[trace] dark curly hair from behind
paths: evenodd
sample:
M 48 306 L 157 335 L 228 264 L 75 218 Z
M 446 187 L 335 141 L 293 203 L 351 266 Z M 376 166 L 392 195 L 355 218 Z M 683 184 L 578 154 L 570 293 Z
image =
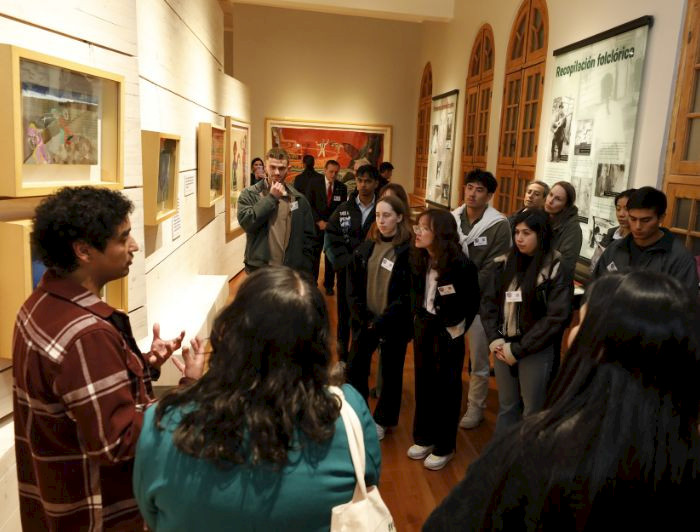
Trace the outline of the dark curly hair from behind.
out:
M 109 240 L 115 236 L 119 227 L 133 210 L 133 203 L 120 192 L 98 187 L 84 186 L 62 188 L 56 193 L 45 198 L 36 209 L 33 221 L 33 230 L 31 234 L 31 243 L 33 256 L 42 261 L 47 267 L 66 272 L 74 271 L 78 265 L 72 244 L 77 241 L 85 242 L 102 252 L 106 249 Z
M 339 404 L 327 390 L 331 355 L 329 345 L 329 323 L 325 301 L 318 288 L 297 272 L 285 267 L 272 267 L 257 270 L 242 283 L 234 300 L 215 320 L 211 334 L 212 353 L 209 371 L 192 386 L 175 390 L 161 399 L 157 406 L 156 422 L 160 430 L 164 428 L 163 418 L 173 409 L 183 413 L 172 436 L 177 448 L 188 455 L 212 461 L 217 467 L 224 469 L 240 464 L 266 464 L 276 469 L 286 466 L 289 451 L 304 445 L 304 440 L 323 443 L 333 436 L 340 409 Z

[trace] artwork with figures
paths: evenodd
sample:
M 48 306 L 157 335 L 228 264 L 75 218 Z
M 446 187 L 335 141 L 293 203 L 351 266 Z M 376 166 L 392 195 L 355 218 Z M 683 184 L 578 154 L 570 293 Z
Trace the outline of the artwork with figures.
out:
M 24 164 L 58 164 L 91 165 L 98 164 L 99 144 L 99 123 L 101 119 L 100 99 L 102 79 L 83 73 L 22 58 L 20 62 L 20 71 L 22 106 L 22 124 L 24 132 Z
M 576 201 L 582 233 L 589 236 L 582 246 L 579 254 L 582 259 L 591 261 L 596 251 L 595 238 L 600 238 L 606 220 L 615 220 L 614 196 L 629 187 L 632 158 L 649 28 L 653 21 L 652 17 L 644 16 L 556 50 L 550 92 L 551 118 L 545 163 L 538 171 L 544 181 L 551 185 L 559 181 L 569 181 L 576 190 Z
M 174 200 L 173 196 L 175 172 L 175 162 L 177 143 L 175 139 L 162 138 L 160 142 L 159 165 L 157 187 L 157 195 L 156 199 L 160 210 L 171 208 Z
M 226 122 L 229 133 L 226 176 L 225 175 L 226 185 L 225 196 L 226 222 L 227 234 L 239 227 L 237 219 L 237 203 L 240 192 L 249 185 L 250 157 L 250 126 L 246 123 L 233 120 L 229 117 Z
M 225 130 L 215 128 L 211 128 L 211 165 L 210 172 L 209 195 L 210 202 L 223 195 L 225 159 Z
M 351 175 L 356 163 L 368 163 L 376 166 L 390 158 L 391 127 L 387 126 L 362 125 L 288 121 L 268 119 L 266 129 L 266 148 L 281 147 L 289 153 L 291 166 L 287 180 L 291 180 L 304 169 L 302 159 L 306 154 L 315 157 L 315 167 L 317 171 L 322 171 L 327 161 L 336 160 L 340 165 L 339 179 L 344 180 Z
M 456 123 L 454 116 L 457 109 L 458 89 L 433 97 L 431 105 L 431 134 L 429 151 L 426 193 L 425 201 L 449 208 L 450 204 L 451 186 L 454 154 L 453 143 L 456 133 L 455 129 Z

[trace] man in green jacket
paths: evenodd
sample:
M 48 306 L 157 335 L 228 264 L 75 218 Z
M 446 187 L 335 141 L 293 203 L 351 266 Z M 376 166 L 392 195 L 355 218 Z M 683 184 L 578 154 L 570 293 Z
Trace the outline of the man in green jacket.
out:
M 313 266 L 313 254 L 315 242 L 315 226 L 310 205 L 304 196 L 293 187 L 284 182 L 289 166 L 289 154 L 281 148 L 274 148 L 268 151 L 265 162 L 267 177 L 256 184 L 245 188 L 241 193 L 238 200 L 238 219 L 240 226 L 246 231 L 246 244 L 244 260 L 246 273 L 250 273 L 261 267 L 272 265 L 285 265 L 299 271 L 311 274 Z

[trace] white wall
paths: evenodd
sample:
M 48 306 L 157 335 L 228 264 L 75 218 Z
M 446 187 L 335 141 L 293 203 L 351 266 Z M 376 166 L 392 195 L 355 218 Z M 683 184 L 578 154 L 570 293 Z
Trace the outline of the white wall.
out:
M 289 118 L 350 123 L 388 124 L 394 128 L 391 160 L 395 167 L 394 179 L 405 186 L 412 185 L 413 157 L 411 146 L 415 136 L 417 104 L 420 78 L 413 75 L 412 62 L 418 51 L 420 24 L 279 9 L 235 4 L 234 9 L 234 76 L 249 87 L 252 115 L 252 156 L 263 156 L 265 118 Z
M 681 31 L 685 9 L 685 0 L 622 0 L 615 2 L 592 0 L 573 2 L 569 0 L 548 0 L 549 24 L 548 54 L 543 100 L 545 107 L 551 96 L 551 89 L 554 69 L 553 50 L 583 39 L 644 15 L 653 15 L 655 25 L 650 29 L 634 151 L 631 166 L 631 185 L 636 187 L 646 185 L 659 186 L 662 180 L 662 169 L 675 81 Z M 455 17 L 450 23 L 425 23 L 421 25 L 421 46 L 413 65 L 413 76 L 416 81 L 420 79 L 426 61 L 431 61 L 433 74 L 433 95 L 459 88 L 459 113 L 460 119 L 457 136 L 457 146 L 462 146 L 465 80 L 470 51 L 478 28 L 487 21 L 493 28 L 495 44 L 495 68 L 489 134 L 488 168 L 495 172 L 497 158 L 504 79 L 505 56 L 512 25 L 521 0 L 500 0 L 496 2 L 484 2 L 480 0 L 463 0 L 455 3 Z M 453 166 L 453 183 L 460 183 L 458 151 Z M 543 168 L 547 150 L 539 149 L 537 171 Z M 538 146 L 546 145 L 547 128 L 541 127 Z M 458 186 L 452 186 L 452 204 L 456 202 L 459 193 Z M 415 150 L 415 137 L 409 149 Z

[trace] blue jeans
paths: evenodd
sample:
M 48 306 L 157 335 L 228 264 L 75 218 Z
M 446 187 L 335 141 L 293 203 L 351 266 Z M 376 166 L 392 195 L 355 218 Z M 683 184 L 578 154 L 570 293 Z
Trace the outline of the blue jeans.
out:
M 549 378 L 552 368 L 554 356 L 553 346 L 551 345 L 541 351 L 527 356 L 519 360 L 515 365 L 511 366 L 497 359 L 494 363 L 496 380 L 498 388 L 499 410 L 496 426 L 496 433 L 519 422 L 523 417 L 537 412 L 542 409 L 545 400 Z

